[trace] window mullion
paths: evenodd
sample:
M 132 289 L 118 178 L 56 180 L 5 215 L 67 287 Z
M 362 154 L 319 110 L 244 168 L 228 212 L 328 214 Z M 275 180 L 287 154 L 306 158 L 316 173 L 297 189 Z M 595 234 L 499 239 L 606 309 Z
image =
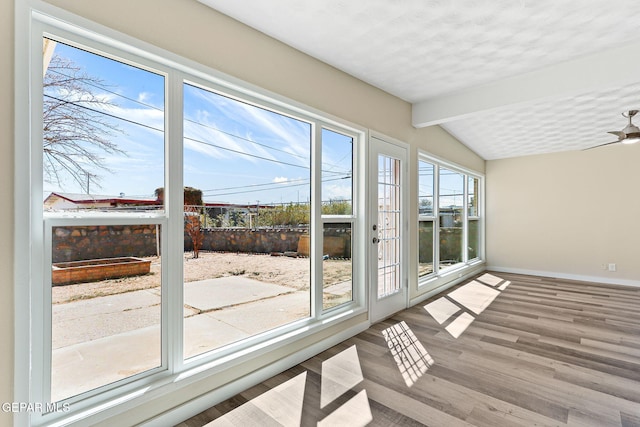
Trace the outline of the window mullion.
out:
M 322 127 L 317 122 L 313 124 L 311 147 L 312 145 L 311 158 L 311 204 L 310 223 L 311 245 L 310 255 L 311 259 L 311 317 L 316 318 L 320 316 L 322 312 L 323 292 L 323 268 L 322 264 L 323 240 L 323 233 L 324 225 L 321 212 L 322 182 Z
M 439 243 L 440 227 L 440 215 L 439 208 L 440 194 L 439 181 L 440 167 L 438 164 L 434 164 L 433 191 L 433 213 L 434 217 L 433 232 L 433 272 L 435 275 L 439 274 L 440 266 L 440 247 Z
M 467 263 L 469 259 L 468 253 L 469 251 L 469 241 L 469 237 L 468 233 L 469 229 L 468 218 L 469 218 L 468 211 L 469 205 L 468 201 L 469 189 L 469 176 L 465 174 L 463 181 L 463 201 L 462 228 L 462 238 L 463 242 L 462 251 L 462 262 Z
M 163 249 L 167 251 L 167 259 L 163 264 L 163 292 L 163 320 L 162 324 L 163 332 L 163 361 L 171 372 L 179 371 L 183 363 L 183 321 L 184 315 L 183 296 L 184 210 L 183 172 L 183 76 L 178 71 L 171 71 L 167 79 L 167 105 L 165 117 L 165 122 L 167 129 L 165 144 L 166 155 L 165 178 L 167 191 L 165 199 L 168 221 L 166 245 L 163 241 Z

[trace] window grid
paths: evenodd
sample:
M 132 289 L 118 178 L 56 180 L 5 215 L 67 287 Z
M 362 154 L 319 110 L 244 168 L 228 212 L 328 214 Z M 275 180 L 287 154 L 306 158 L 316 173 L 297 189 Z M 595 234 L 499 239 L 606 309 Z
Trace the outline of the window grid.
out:
M 379 214 L 378 223 L 379 230 L 378 253 L 378 297 L 382 298 L 397 293 L 401 288 L 400 273 L 400 217 L 400 161 L 380 154 L 379 158 L 378 185 L 378 210 Z

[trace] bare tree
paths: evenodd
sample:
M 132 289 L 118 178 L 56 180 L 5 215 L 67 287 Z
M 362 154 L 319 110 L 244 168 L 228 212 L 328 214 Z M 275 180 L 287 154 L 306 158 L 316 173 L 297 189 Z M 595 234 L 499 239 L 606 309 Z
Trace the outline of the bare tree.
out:
M 125 154 L 111 138 L 122 131 L 109 117 L 108 110 L 116 105 L 104 93 L 105 84 L 101 79 L 84 73 L 81 68 L 68 59 L 54 55 L 49 64 L 43 82 L 44 89 L 43 110 L 43 158 L 44 178 L 47 182 L 61 184 L 66 177 L 71 177 L 89 192 L 89 183 L 99 186 L 99 176 L 95 170 L 109 171 L 100 154 L 111 153 Z
M 184 205 L 185 219 L 185 231 L 191 239 L 193 247 L 193 258 L 199 258 L 199 252 L 203 244 L 204 236 L 201 225 L 200 216 L 200 210 L 198 206 L 188 205 Z

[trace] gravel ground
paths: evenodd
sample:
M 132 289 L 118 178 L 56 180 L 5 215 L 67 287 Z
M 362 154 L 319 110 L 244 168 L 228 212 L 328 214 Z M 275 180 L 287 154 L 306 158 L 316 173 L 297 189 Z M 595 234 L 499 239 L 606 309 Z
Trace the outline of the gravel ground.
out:
M 230 276 L 244 276 L 265 282 L 287 286 L 297 289 L 304 289 L 309 287 L 309 280 L 310 260 L 306 258 L 297 258 L 256 254 L 220 253 L 200 252 L 199 259 L 194 259 L 190 253 L 185 253 L 184 272 L 184 278 L 186 282 Z M 144 289 L 160 287 L 160 257 L 149 257 L 152 261 L 150 273 L 148 275 L 53 287 L 52 292 L 52 302 L 57 304 Z M 323 261 L 324 280 L 325 286 L 341 282 L 350 278 L 351 270 L 351 260 L 335 260 L 331 259 Z

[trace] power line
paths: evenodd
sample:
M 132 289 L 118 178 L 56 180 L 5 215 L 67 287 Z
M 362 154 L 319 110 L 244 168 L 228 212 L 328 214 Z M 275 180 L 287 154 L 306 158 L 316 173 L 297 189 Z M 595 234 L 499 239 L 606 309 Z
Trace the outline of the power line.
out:
M 210 146 L 238 154 L 256 158 L 267 161 L 294 167 L 306 169 L 310 169 L 310 167 L 277 160 L 244 152 L 237 150 L 225 147 L 219 145 L 188 137 L 184 136 L 184 139 Z
M 62 103 L 67 104 L 103 115 L 135 125 L 143 127 L 157 132 L 164 133 L 164 129 L 161 129 L 142 123 L 100 110 L 80 104 L 76 101 L 68 101 L 45 93 L 44 96 Z M 310 169 L 310 167 L 282 161 L 237 150 L 197 139 L 184 136 L 184 139 L 228 151 L 238 154 L 255 158 L 279 164 L 305 169 Z M 210 128 L 220 132 L 255 144 L 260 145 L 298 157 L 305 158 L 304 156 L 288 153 L 282 150 L 262 144 L 256 142 L 215 128 Z M 323 170 L 323 172 L 328 173 L 342 174 L 343 172 L 328 170 Z M 195 123 L 207 127 L 206 125 L 196 122 Z
M 141 101 L 137 99 L 134 99 L 120 93 L 111 90 L 104 86 L 93 83 L 88 82 L 83 80 L 83 85 L 91 86 L 104 91 L 138 104 L 164 113 L 164 110 L 151 104 L 146 103 Z M 54 69 L 47 69 L 47 73 L 51 72 L 69 78 L 73 79 L 76 77 L 61 72 Z
M 115 119 L 120 120 L 136 125 L 140 126 L 159 132 L 164 133 L 164 129 L 159 129 L 152 126 L 141 123 L 115 115 L 83 105 L 76 103 L 78 102 L 68 101 L 46 94 L 44 96 L 55 100 L 59 102 L 72 105 L 76 107 L 80 108 L 100 114 L 102 114 Z M 263 160 L 299 168 L 310 169 L 308 166 L 303 166 L 271 159 L 265 157 L 243 152 L 222 146 L 191 138 L 185 136 L 184 139 L 190 140 L 194 142 L 215 147 L 224 150 L 251 157 L 257 158 Z
M 226 190 L 236 189 L 241 188 L 252 187 L 265 186 L 282 185 L 282 183 L 270 182 L 269 183 L 255 184 L 246 185 L 242 186 L 229 187 L 212 189 L 206 190 L 202 190 L 204 194 L 204 192 L 212 192 Z M 304 181 L 309 183 L 310 179 L 308 178 L 299 178 L 301 179 L 294 180 L 290 180 L 284 181 L 287 183 Z
M 185 117 L 184 121 L 192 123 L 230 136 L 239 139 L 276 151 L 281 152 L 292 156 L 305 159 L 307 157 L 292 153 L 264 144 L 252 140 L 220 129 L 194 120 Z M 132 102 L 154 110 L 165 113 L 163 109 L 157 107 L 108 89 L 100 85 L 84 82 L 84 84 L 94 87 Z M 145 125 L 125 119 L 121 117 L 109 114 L 105 112 L 91 109 L 93 111 L 136 124 Z M 55 70 L 47 70 L 49 71 L 66 77 L 72 78 L 74 77 Z M 44 95 L 62 102 L 66 102 L 50 95 Z M 85 108 L 89 108 L 77 104 L 73 102 L 68 102 L 74 105 Z M 158 129 L 152 128 L 155 130 L 160 130 Z
M 303 183 L 299 184 L 283 185 L 281 184 L 277 187 L 266 189 L 263 188 L 259 189 L 248 190 L 242 191 L 228 192 L 224 193 L 208 194 L 207 197 L 215 197 L 227 195 L 232 195 L 248 193 L 262 191 L 269 191 L 278 189 L 283 188 L 281 189 L 290 188 L 304 186 L 308 185 L 308 183 Z M 322 183 L 326 182 L 342 180 L 352 178 L 349 176 L 345 176 L 347 177 L 334 178 L 323 180 Z
M 195 121 L 191 119 L 184 118 L 185 121 L 213 130 L 232 137 L 238 139 L 260 146 L 295 157 L 301 158 L 306 160 L 309 157 L 292 153 L 285 150 L 279 149 L 266 144 L 260 143 L 256 141 L 234 134 L 206 124 L 199 122 Z
M 307 160 L 308 156 L 301 155 L 293 153 L 265 144 L 231 133 L 207 124 L 203 123 L 184 117 L 184 121 L 189 122 L 202 127 L 213 130 L 220 133 L 225 134 L 233 138 L 239 139 L 268 149 L 286 154 L 295 157 L 301 158 Z M 88 82 L 84 82 L 84 84 L 97 88 L 106 92 L 151 109 L 164 113 L 164 110 L 155 106 L 127 96 L 117 92 L 110 90 L 103 86 Z M 93 111 L 136 124 L 145 125 L 125 119 L 120 117 L 96 110 L 90 109 Z M 47 72 L 57 73 L 56 74 L 70 78 L 74 78 L 74 77 L 56 70 L 51 69 Z M 57 100 L 62 101 L 58 98 L 49 95 L 45 95 Z M 327 163 L 328 166 L 336 167 L 339 165 L 334 165 Z M 70 102 L 74 105 L 78 105 L 79 107 L 88 108 L 77 104 Z M 152 129 L 160 131 L 159 129 L 152 128 Z
M 148 125 L 128 119 L 77 103 L 73 101 L 67 101 L 51 95 L 44 94 L 44 96 L 55 100 L 62 103 L 67 104 L 103 115 L 135 125 L 141 126 L 164 134 L 164 130 Z M 288 166 L 306 169 L 310 169 L 310 166 L 304 166 L 282 161 L 244 152 L 193 138 L 185 136 L 183 138 L 194 142 L 210 146 L 238 154 Z M 340 172 L 328 171 L 324 171 L 328 173 L 338 173 Z
M 74 106 L 80 108 L 100 114 L 102 114 L 115 119 L 120 120 L 136 125 L 141 126 L 164 134 L 164 130 L 148 125 L 128 119 L 93 108 L 77 103 L 78 102 L 64 100 L 54 96 L 46 94 L 44 94 L 44 97 L 50 98 L 55 100 L 64 104 L 69 104 Z

